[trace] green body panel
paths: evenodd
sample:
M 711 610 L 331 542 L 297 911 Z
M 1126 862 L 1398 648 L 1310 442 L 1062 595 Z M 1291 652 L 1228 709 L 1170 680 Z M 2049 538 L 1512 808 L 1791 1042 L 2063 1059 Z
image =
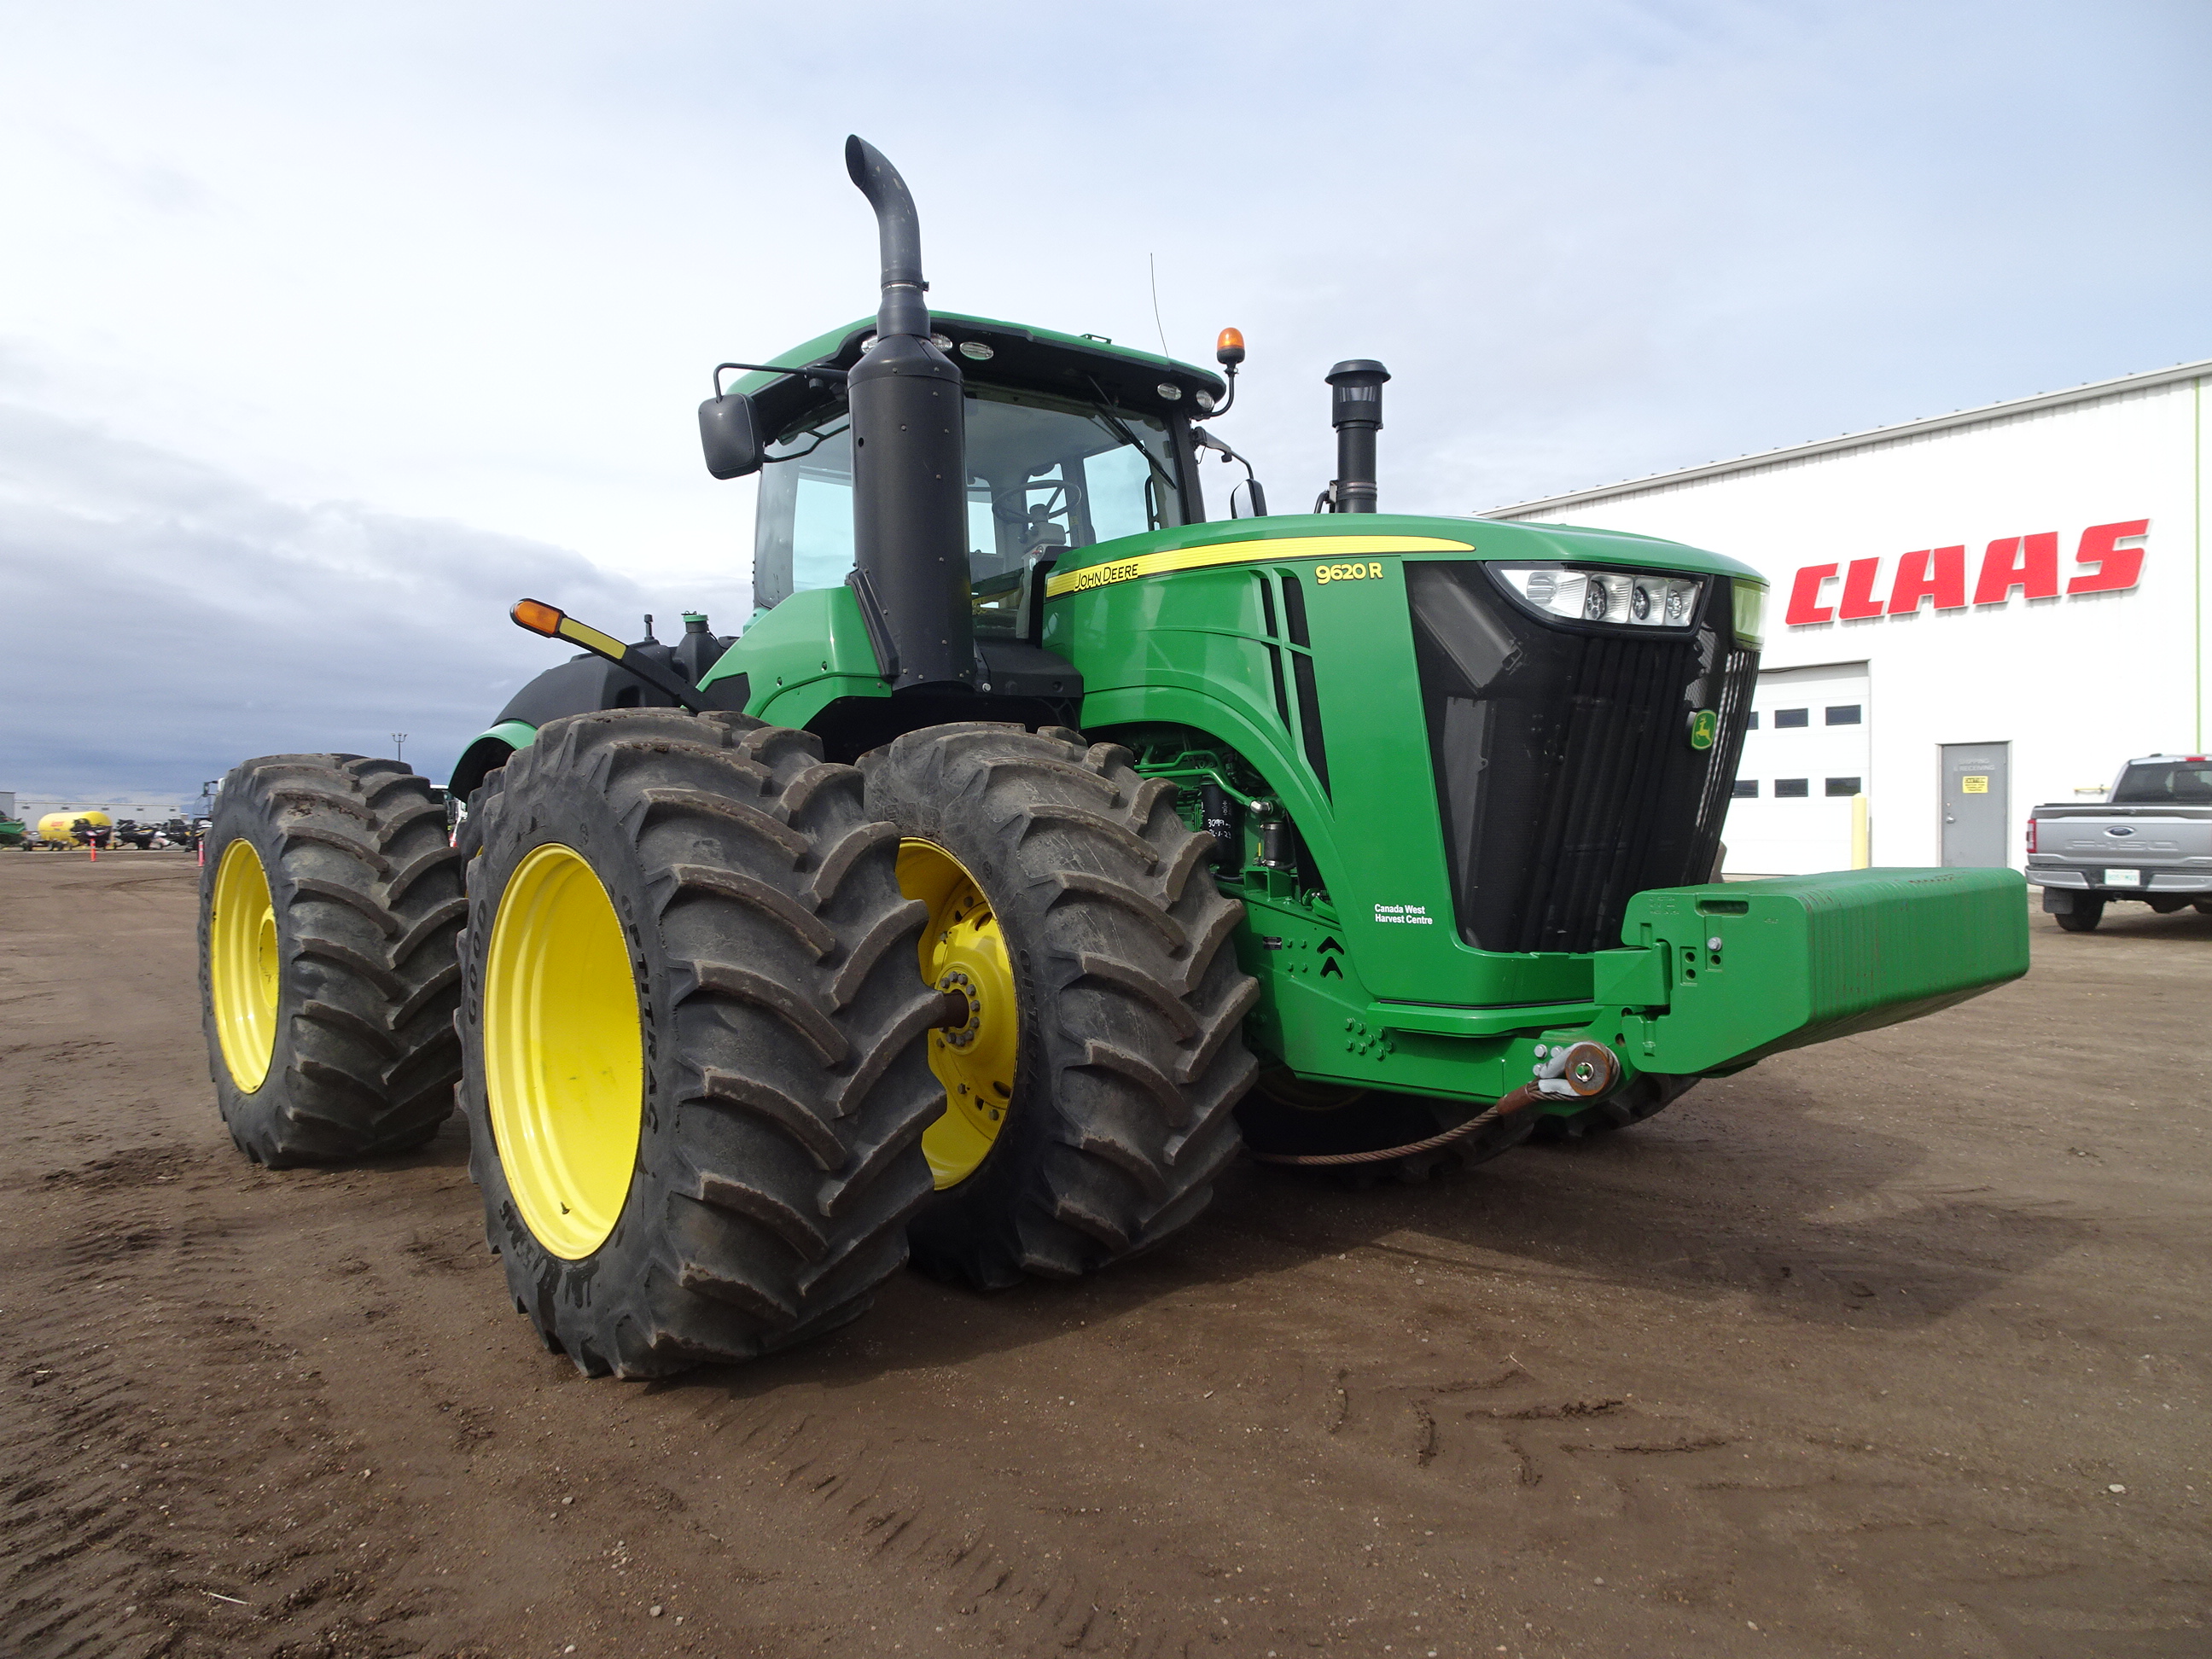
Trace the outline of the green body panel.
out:
M 1048 603 L 1043 643 L 1071 659 L 1085 676 L 1084 727 L 1091 732 L 1170 724 L 1211 734 L 1250 762 L 1307 840 L 1334 908 L 1329 919 L 1375 999 L 1459 1006 L 1578 1002 L 1593 994 L 1588 957 L 1485 953 L 1463 942 L 1455 922 L 1402 567 L 1413 558 L 1580 560 L 1753 576 L 1733 560 L 1648 538 L 1467 520 L 1376 514 L 1358 518 L 1324 514 L 1183 527 L 1086 549 L 1054 574 L 1224 544 L 1251 550 L 1249 562 L 1143 575 L 1068 594 Z M 1277 709 L 1270 650 L 1310 657 L 1321 705 L 1335 711 L 1324 734 L 1328 791 L 1307 760 L 1294 696 L 1287 732 Z M 1425 552 L 1301 556 L 1301 542 L 1347 538 L 1428 538 L 1455 545 Z M 1281 577 L 1300 579 L 1312 647 L 1309 652 L 1288 643 Z M 1321 568 L 1353 562 L 1382 574 L 1322 580 Z M 1278 629 L 1267 634 L 1261 582 L 1270 584 Z M 1360 711 L 1356 728 L 1340 711 Z
M 1767 1053 L 1932 1011 L 2024 972 L 2026 910 L 2021 878 L 2008 872 L 1865 872 L 1645 893 L 1631 903 L 1636 946 L 1583 955 L 1484 952 L 1464 941 L 1455 924 L 1403 570 L 1410 560 L 1574 561 L 1760 580 L 1740 562 L 1668 541 L 1566 527 L 1382 514 L 1303 516 L 1193 526 L 1080 550 L 1056 568 L 1043 640 L 1085 674 L 1084 728 L 1130 743 L 1143 770 L 1178 782 L 1192 823 L 1200 787 L 1216 781 L 1244 802 L 1279 800 L 1309 848 L 1319 889 L 1251 862 L 1224 883 L 1249 908 L 1239 959 L 1262 987 L 1247 1034 L 1263 1058 L 1310 1079 L 1481 1101 L 1527 1080 L 1535 1044 L 1589 1036 L 1617 1049 L 1626 1073 L 1693 1074 L 1735 1069 Z M 1324 723 L 1327 786 L 1311 763 L 1296 693 L 1277 699 L 1273 653 L 1291 682 L 1295 657 L 1308 657 Z M 1724 932 L 1747 935 L 1735 967 L 1679 978 L 1672 953 Z M 1284 577 L 1300 580 L 1310 647 L 1291 642 Z M 1708 900 L 1730 907 L 1725 931 L 1697 908 Z M 1401 539 L 1444 544 L 1393 550 Z
M 1589 562 L 1741 577 L 1764 585 L 1765 580 L 1753 568 L 1723 556 L 1666 539 L 1598 529 L 1450 517 L 1379 514 L 1289 515 L 1199 523 L 1124 538 L 1070 551 L 1059 561 L 1056 576 L 1090 568 L 1115 564 L 1151 554 L 1198 547 L 1347 537 L 1422 537 L 1472 544 L 1482 559 Z
M 745 713 L 781 726 L 805 727 L 832 701 L 847 696 L 888 697 L 890 693 L 869 643 L 855 598 L 849 588 L 841 586 L 799 592 L 754 621 L 700 681 L 702 689 L 741 672 L 750 677 Z
M 1666 1010 L 1645 1024 L 1636 1061 L 1644 1069 L 1673 1073 L 1705 1073 L 1932 1012 L 2025 974 L 2028 966 L 2028 916 L 2023 875 L 2009 869 L 1869 869 L 1790 878 L 1650 891 L 1634 896 L 1627 907 L 1623 932 L 1642 949 L 1616 954 L 1666 964 Z

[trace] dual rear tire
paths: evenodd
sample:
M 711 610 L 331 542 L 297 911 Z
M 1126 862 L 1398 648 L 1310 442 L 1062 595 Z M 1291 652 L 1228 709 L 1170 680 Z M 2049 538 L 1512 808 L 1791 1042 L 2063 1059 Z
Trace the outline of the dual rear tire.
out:
M 427 781 L 397 761 L 349 755 L 277 755 L 246 763 L 223 780 L 204 846 L 199 950 L 204 1028 L 219 1109 L 234 1143 L 257 1163 L 280 1167 L 404 1152 L 428 1141 L 451 1112 L 459 1051 L 453 1023 L 460 974 L 453 950 L 465 915 L 459 863 Z
M 1002 726 L 939 726 L 908 735 L 853 767 L 824 763 L 816 738 L 735 714 L 622 709 L 552 720 L 477 792 L 458 848 L 422 781 L 391 763 L 290 756 L 248 763 L 227 785 L 210 844 L 204 929 L 210 1052 L 233 1133 L 264 1162 L 307 1162 L 397 1149 L 434 1133 L 456 1092 L 471 1126 L 471 1164 L 514 1299 L 546 1341 L 587 1372 L 645 1377 L 784 1347 L 854 1317 L 912 1250 L 931 1272 L 994 1287 L 1029 1273 L 1071 1277 L 1150 1247 L 1197 1216 L 1239 1143 L 1232 1110 L 1254 1072 L 1239 1030 L 1258 988 L 1237 970 L 1229 939 L 1243 912 L 1210 878 L 1210 838 L 1182 826 L 1169 785 L 1140 778 L 1121 748 Z M 300 1057 L 336 1031 L 362 1052 L 340 1084 Z

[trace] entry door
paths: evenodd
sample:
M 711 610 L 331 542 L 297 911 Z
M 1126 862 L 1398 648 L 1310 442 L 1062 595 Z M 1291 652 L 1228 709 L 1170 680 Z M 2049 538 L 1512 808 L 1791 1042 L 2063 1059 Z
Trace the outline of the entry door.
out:
M 2008 742 L 1942 745 L 1942 862 L 1945 866 L 2001 867 L 2009 865 Z

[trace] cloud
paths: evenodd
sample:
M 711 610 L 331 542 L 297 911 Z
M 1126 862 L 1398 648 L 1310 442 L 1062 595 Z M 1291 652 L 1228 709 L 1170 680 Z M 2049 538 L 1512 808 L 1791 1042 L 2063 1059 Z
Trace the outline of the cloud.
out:
M 493 0 L 337 8 L 113 4 L 15 9 L 0 65 L 0 587 L 21 693 L 0 744 L 17 788 L 198 781 L 256 747 L 380 747 L 404 728 L 410 754 L 441 762 L 545 653 L 499 620 L 507 602 L 532 589 L 589 614 L 708 608 L 726 631 L 744 605 L 748 487 L 714 483 L 700 466 L 692 411 L 718 359 L 758 360 L 872 307 L 877 247 L 839 149 L 855 126 L 898 163 L 916 192 L 936 305 L 1151 344 L 1152 255 L 1169 344 L 1202 361 L 1216 328 L 1238 324 L 1252 346 L 1224 437 L 1253 459 L 1278 507 L 1303 507 L 1333 472 L 1324 371 L 1348 356 L 1390 364 L 1381 483 L 1386 508 L 1457 513 L 2201 356 L 2212 349 L 2212 131 L 2198 115 L 2212 9 L 2009 0 L 1778 6 L 1770 0 L 1473 0 L 1073 8 L 976 0 L 927 16 L 881 0 L 616 9 Z M 1206 469 L 1217 513 L 1234 470 Z
M 0 772 L 15 789 L 49 795 L 188 794 L 244 757 L 274 752 L 391 752 L 391 732 L 408 732 L 408 757 L 436 778 L 523 680 L 562 659 L 559 650 L 512 627 L 503 613 L 516 597 L 538 594 L 623 631 L 647 603 L 635 585 L 565 550 L 446 521 L 394 515 L 349 502 L 287 503 L 213 467 L 20 404 L 0 403 L 0 647 L 14 681 L 0 740 Z

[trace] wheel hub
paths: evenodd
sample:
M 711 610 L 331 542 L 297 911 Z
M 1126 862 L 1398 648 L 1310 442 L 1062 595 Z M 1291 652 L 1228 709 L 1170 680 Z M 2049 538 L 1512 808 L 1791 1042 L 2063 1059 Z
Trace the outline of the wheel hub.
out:
M 956 1048 L 969 1048 L 974 1045 L 981 1029 L 983 1001 L 980 988 L 969 975 L 957 969 L 945 970 L 937 981 L 937 988 L 945 992 L 960 991 L 966 999 L 969 1010 L 968 1020 L 963 1026 L 941 1030 L 940 1035 L 945 1042 Z
M 923 981 L 941 991 L 960 991 L 968 1000 L 969 1015 L 964 1025 L 933 1031 L 928 1049 L 932 1069 L 946 1091 L 946 1109 L 923 1135 L 922 1144 L 939 1190 L 955 1185 L 974 1172 L 995 1144 L 1012 1104 L 1018 1036 L 1018 1009 L 1010 963 L 995 912 L 966 867 L 947 850 L 927 840 L 902 840 L 897 866 L 901 890 L 928 906 L 930 915 L 917 951 Z

